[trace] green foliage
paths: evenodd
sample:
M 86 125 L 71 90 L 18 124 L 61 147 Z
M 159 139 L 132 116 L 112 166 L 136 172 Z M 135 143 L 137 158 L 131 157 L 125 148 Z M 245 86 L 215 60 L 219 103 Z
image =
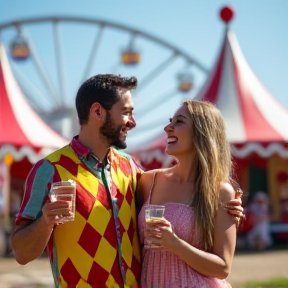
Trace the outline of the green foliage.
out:
M 245 283 L 240 285 L 239 288 L 287 288 L 288 286 L 288 278 L 278 277 L 280 278 L 274 278 L 270 280 L 266 281 L 249 281 Z

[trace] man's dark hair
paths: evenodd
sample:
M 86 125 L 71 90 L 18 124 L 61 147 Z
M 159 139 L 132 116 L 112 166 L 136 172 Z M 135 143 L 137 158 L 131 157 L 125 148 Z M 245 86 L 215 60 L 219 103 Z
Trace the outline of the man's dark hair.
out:
M 98 102 L 105 110 L 110 110 L 114 104 L 118 102 L 122 93 L 128 90 L 136 89 L 137 83 L 137 78 L 135 77 L 128 78 L 119 76 L 112 74 L 101 74 L 92 77 L 85 81 L 80 87 L 77 93 L 76 98 L 76 108 L 79 120 L 79 124 L 82 125 L 87 123 L 90 109 L 93 103 Z

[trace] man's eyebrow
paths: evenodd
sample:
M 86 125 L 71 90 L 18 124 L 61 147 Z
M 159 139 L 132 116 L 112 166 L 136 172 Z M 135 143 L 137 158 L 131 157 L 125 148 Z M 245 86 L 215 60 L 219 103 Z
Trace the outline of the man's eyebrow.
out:
M 135 108 L 130 106 L 128 107 L 129 106 L 124 106 L 122 109 L 122 111 L 133 111 L 134 109 Z

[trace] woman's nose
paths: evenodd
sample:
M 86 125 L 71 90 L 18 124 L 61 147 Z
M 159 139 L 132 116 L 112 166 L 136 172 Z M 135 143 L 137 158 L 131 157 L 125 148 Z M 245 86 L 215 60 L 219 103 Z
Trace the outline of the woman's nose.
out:
M 168 131 L 172 131 L 173 129 L 173 125 L 170 123 L 164 127 L 164 130 L 167 134 Z

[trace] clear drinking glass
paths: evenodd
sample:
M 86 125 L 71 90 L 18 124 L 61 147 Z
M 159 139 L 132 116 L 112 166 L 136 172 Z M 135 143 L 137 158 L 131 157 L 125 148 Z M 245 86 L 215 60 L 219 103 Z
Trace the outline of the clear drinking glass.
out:
M 58 215 L 59 221 L 59 225 L 61 221 L 62 222 L 74 221 L 75 215 L 75 210 L 76 190 L 76 182 L 72 180 L 67 180 L 69 181 L 64 181 L 56 182 L 52 183 L 51 189 L 49 195 L 51 202 L 59 201 L 59 200 L 68 202 L 69 204 L 69 210 L 70 214 L 66 216 L 61 215 L 60 218 Z
M 146 225 L 145 229 L 146 229 L 145 233 L 145 237 L 149 237 L 150 235 L 150 231 L 151 227 L 149 227 L 149 224 L 154 223 L 156 223 L 163 218 L 165 210 L 165 206 L 163 205 L 157 205 L 151 204 L 145 206 L 145 219 Z M 157 243 L 152 243 L 148 245 L 147 241 L 146 240 L 145 247 L 148 248 L 161 248 L 161 246 Z

